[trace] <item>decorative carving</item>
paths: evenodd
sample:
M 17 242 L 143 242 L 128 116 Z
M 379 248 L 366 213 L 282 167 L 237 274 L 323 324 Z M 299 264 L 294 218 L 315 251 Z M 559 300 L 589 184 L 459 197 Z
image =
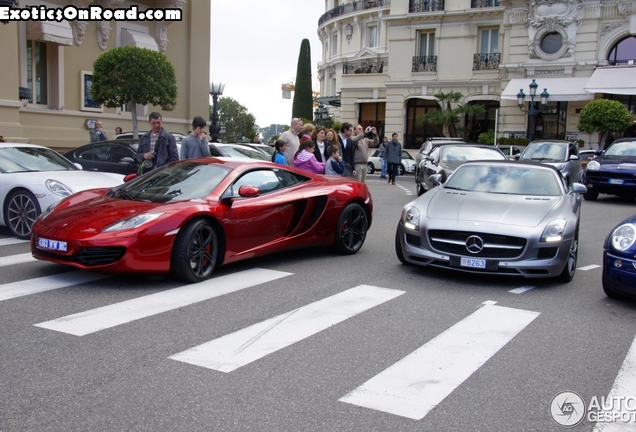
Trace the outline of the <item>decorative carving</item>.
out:
M 351 40 L 353 32 L 353 26 L 349 23 L 347 23 L 344 28 L 344 33 L 348 42 Z
M 614 22 L 610 23 L 602 24 L 600 33 L 601 37 L 607 36 L 606 35 L 611 32 L 615 29 L 626 24 L 625 22 Z
M 157 40 L 159 49 L 163 54 L 167 50 L 167 46 L 169 41 L 167 36 L 168 34 L 168 26 L 173 22 L 169 21 L 162 21 L 157 23 Z M 186 2 L 186 0 L 157 0 L 157 7 L 159 8 L 182 9 Z
M 101 21 L 97 23 L 98 32 L 97 33 L 98 45 L 102 51 L 107 49 L 108 43 L 111 29 L 109 21 Z
M 328 76 L 331 78 L 335 77 L 336 73 L 336 69 L 335 65 L 333 65 L 328 67 Z
M 85 36 L 86 30 L 89 22 L 83 21 L 76 21 L 71 23 L 72 25 L 73 35 L 75 43 L 79 46 L 83 43 Z
M 582 20 L 582 0 L 531 0 L 527 21 L 529 41 L 528 45 L 529 53 L 529 58 L 539 58 L 552 61 L 565 56 L 573 58 L 578 28 L 581 24 Z M 562 40 L 562 45 L 556 52 L 546 53 L 541 49 L 542 39 L 551 33 L 560 33 Z
M 628 19 L 629 15 L 630 15 L 629 8 L 629 3 L 621 0 L 617 2 L 617 6 L 618 12 L 619 14 L 627 19 Z

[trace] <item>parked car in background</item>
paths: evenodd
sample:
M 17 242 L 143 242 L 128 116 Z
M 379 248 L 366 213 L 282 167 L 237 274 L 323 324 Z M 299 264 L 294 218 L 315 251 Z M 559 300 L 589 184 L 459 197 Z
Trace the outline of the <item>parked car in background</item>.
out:
M 415 180 L 416 184 L 416 188 L 418 196 L 435 187 L 434 183 L 430 177 L 435 174 L 442 176 L 440 180 L 443 184 L 451 174 L 462 164 L 468 161 L 481 160 L 507 160 L 506 155 L 499 149 L 491 145 L 467 144 L 442 144 L 435 147 L 420 163 L 420 165 L 416 171 L 418 173 Z
M 271 161 L 271 158 L 275 151 L 275 149 L 273 145 L 264 144 L 256 143 L 243 143 L 241 144 L 249 147 L 263 152 L 269 156 Z
M 417 179 L 418 171 L 419 167 L 422 160 L 436 147 L 442 144 L 452 144 L 465 143 L 464 139 L 458 138 L 433 137 L 427 139 L 421 146 L 418 152 L 415 157 L 415 168 L 414 173 Z
M 579 153 L 579 157 L 581 164 L 581 169 L 584 170 L 589 162 L 590 160 L 594 159 L 599 152 L 596 150 L 590 149 L 586 149 L 588 150 L 580 150 Z
M 515 156 L 519 155 L 524 151 L 526 146 L 518 145 L 499 145 L 495 146 L 497 147 L 506 155 L 508 159 L 515 159 Z
M 519 160 L 526 161 L 536 161 L 554 166 L 559 170 L 568 185 L 580 179 L 581 166 L 578 149 L 578 143 L 572 141 L 550 140 L 537 140 L 529 143 L 523 152 L 519 157 Z
M 616 140 L 597 156 L 593 159 L 589 161 L 582 176 L 582 182 L 587 185 L 588 190 L 584 197 L 587 200 L 596 200 L 599 194 L 606 194 L 633 197 L 636 197 L 636 138 L 622 138 Z
M 636 215 L 624 220 L 613 229 L 605 240 L 603 256 L 602 287 L 606 295 L 610 297 L 619 297 L 628 296 L 636 300 Z
M 0 202 L 2 206 L 0 217 L 0 225 L 6 226 L 13 235 L 22 239 L 30 238 L 33 224 L 41 213 L 60 200 L 76 192 L 94 188 L 110 187 L 123 183 L 124 176 L 112 173 L 86 171 L 82 170 L 58 153 L 46 147 L 31 144 L 9 143 L 0 143 Z
M 121 134 L 114 135 L 113 139 L 117 140 L 124 139 L 129 140 L 133 138 L 133 133 L 134 132 L 130 131 L 128 132 L 124 132 Z M 176 144 L 180 144 L 185 137 L 186 135 L 179 133 L 170 132 L 175 138 Z M 141 138 L 141 136 L 148 132 L 146 131 L 139 131 L 138 133 L 138 137 L 136 138 Z
M 209 145 L 211 156 L 240 158 L 245 159 L 254 159 L 271 162 L 271 156 L 269 156 L 262 151 L 254 149 L 249 146 L 241 144 L 217 143 L 210 143 Z
M 366 185 L 354 179 L 301 173 L 293 168 L 259 161 L 208 157 L 180 161 L 157 169 L 113 189 L 78 194 L 62 202 L 35 223 L 31 251 L 36 258 L 87 270 L 110 273 L 172 274 L 175 278 L 190 282 L 198 282 L 209 278 L 217 267 L 237 261 L 282 251 L 326 246 L 343 255 L 355 254 L 363 245 L 372 220 L 372 198 Z
M 415 162 L 413 157 L 406 150 L 402 150 L 402 163 L 398 167 L 398 175 L 403 175 L 406 173 L 413 173 L 415 169 Z M 369 158 L 367 164 L 367 174 L 372 174 L 376 171 L 381 171 L 381 166 L 380 151 L 376 150 Z
M 570 191 L 558 170 L 551 165 L 504 160 L 500 161 L 476 161 L 466 162 L 457 168 L 447 181 L 407 204 L 403 209 L 396 233 L 395 246 L 397 257 L 403 263 L 444 268 L 470 273 L 521 276 L 528 278 L 555 278 L 568 283 L 575 274 L 577 261 L 581 200 L 580 194 L 586 190 L 584 185 L 574 182 Z M 435 173 L 433 181 L 440 183 L 441 175 Z
M 62 155 L 74 163 L 79 163 L 84 171 L 96 171 L 117 173 L 125 175 L 138 172 L 139 164 L 136 151 L 139 141 L 138 139 L 116 140 L 100 141 L 84 145 L 72 150 L 68 151 Z

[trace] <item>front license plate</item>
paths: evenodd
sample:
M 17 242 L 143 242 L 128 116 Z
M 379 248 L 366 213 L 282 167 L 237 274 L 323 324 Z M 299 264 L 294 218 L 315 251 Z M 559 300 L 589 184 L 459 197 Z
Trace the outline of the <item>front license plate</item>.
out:
M 43 238 L 38 238 L 38 246 L 42 248 L 60 251 L 67 251 L 67 242 L 60 241 L 47 239 Z
M 612 184 L 617 184 L 621 185 L 625 183 L 624 182 L 622 179 L 609 179 L 609 183 Z
M 480 268 L 485 269 L 486 267 L 486 260 L 482 259 L 477 259 L 462 257 L 460 263 L 461 266 L 463 267 Z

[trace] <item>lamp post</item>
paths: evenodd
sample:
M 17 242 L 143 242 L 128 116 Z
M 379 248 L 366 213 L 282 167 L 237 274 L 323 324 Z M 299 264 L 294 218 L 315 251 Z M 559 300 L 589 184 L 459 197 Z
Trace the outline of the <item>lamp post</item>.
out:
M 520 91 L 517 95 L 518 104 L 521 111 L 527 114 L 529 118 L 528 133 L 528 140 L 529 142 L 533 141 L 536 117 L 544 111 L 548 101 L 549 95 L 545 87 L 543 91 L 539 96 L 540 97 L 541 109 L 536 108 L 535 98 L 538 86 L 534 79 L 529 85 L 530 101 L 529 106 L 526 110 L 523 107 L 526 95 L 521 88 Z
M 218 125 L 219 118 L 217 108 L 218 101 L 218 97 L 221 96 L 224 90 L 225 84 L 220 82 L 211 82 L 210 85 L 210 92 L 209 92 L 213 99 L 213 108 L 210 120 L 211 122 L 209 129 L 211 139 L 214 135 L 218 136 L 220 132 L 220 128 Z
M 314 112 L 314 120 L 317 124 L 321 126 L 325 126 L 326 122 L 326 121 L 329 117 L 329 113 L 327 108 L 321 103 L 316 108 Z

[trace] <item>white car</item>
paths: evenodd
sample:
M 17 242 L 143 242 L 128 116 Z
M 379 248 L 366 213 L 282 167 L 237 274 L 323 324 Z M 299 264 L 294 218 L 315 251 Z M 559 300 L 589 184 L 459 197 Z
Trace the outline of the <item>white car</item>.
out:
M 411 155 L 407 151 L 403 150 L 402 153 L 402 163 L 398 167 L 398 175 L 402 175 L 406 173 L 414 173 L 415 169 L 415 161 Z M 379 155 L 379 150 L 376 150 L 371 157 L 369 157 L 367 165 L 367 174 L 373 174 L 376 170 L 379 171 L 381 170 L 381 161 Z
M 0 143 L 0 201 L 3 210 L 0 216 L 0 226 L 7 226 L 13 235 L 22 239 L 30 239 L 32 226 L 39 215 L 51 205 L 76 192 L 94 188 L 112 187 L 123 183 L 124 175 L 104 172 L 83 171 L 58 153 L 46 147 L 31 144 L 9 143 Z

